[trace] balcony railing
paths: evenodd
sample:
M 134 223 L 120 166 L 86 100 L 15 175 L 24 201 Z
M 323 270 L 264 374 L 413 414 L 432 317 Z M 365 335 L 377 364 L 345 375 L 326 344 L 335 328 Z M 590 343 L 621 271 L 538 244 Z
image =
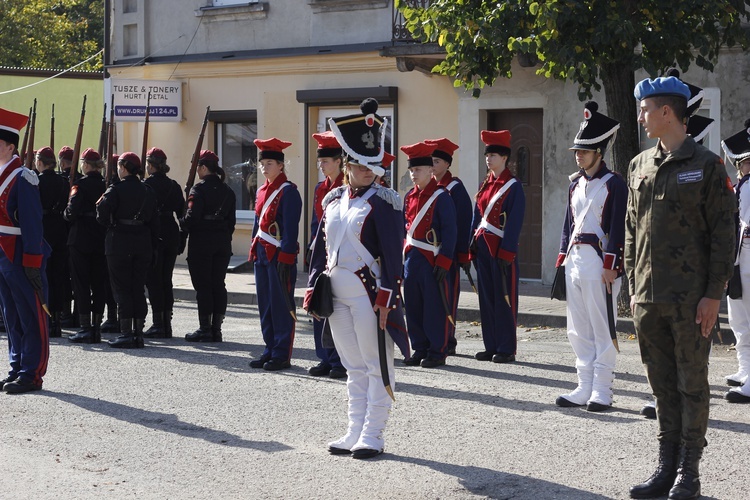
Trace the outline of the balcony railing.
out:
M 392 43 L 418 43 L 418 41 L 413 39 L 412 35 L 405 26 L 405 20 L 402 14 L 395 6 L 395 0 L 394 0 L 392 9 L 393 11 L 393 20 Z M 411 7 L 417 7 L 424 8 L 430 5 L 431 1 L 429 0 L 407 0 L 404 2 Z

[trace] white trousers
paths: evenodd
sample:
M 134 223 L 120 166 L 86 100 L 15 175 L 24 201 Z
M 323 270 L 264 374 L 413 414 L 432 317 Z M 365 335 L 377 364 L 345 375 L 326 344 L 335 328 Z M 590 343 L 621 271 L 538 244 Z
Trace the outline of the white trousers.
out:
M 337 442 L 336 446 L 354 451 L 365 448 L 383 450 L 383 433 L 391 406 L 392 400 L 384 388 L 379 359 L 377 322 L 372 304 L 362 287 L 362 295 L 353 297 L 334 297 L 334 312 L 329 318 L 332 335 L 343 365 L 347 370 L 347 389 L 349 401 L 349 428 L 346 436 Z M 386 354 L 391 387 L 395 389 L 394 343 L 386 331 Z M 332 285 L 336 296 L 336 283 L 332 275 Z
M 579 379 L 579 386 L 575 403 L 582 404 L 589 401 L 607 405 L 612 405 L 612 386 L 617 352 L 610 337 L 606 301 L 606 286 L 600 279 L 586 279 L 566 268 L 567 322 L 568 337 L 576 357 L 576 367 Z M 617 278 L 612 286 L 613 311 L 617 322 L 617 306 L 616 302 L 621 286 L 621 278 Z
M 747 379 L 750 372 L 750 239 L 744 239 L 739 261 L 743 296 L 739 299 L 728 299 L 728 314 L 729 324 L 733 331 L 736 340 L 735 344 L 738 362 L 738 372 L 728 377 L 738 382 L 744 383 Z M 750 384 L 745 383 L 741 392 L 746 395 L 750 396 Z

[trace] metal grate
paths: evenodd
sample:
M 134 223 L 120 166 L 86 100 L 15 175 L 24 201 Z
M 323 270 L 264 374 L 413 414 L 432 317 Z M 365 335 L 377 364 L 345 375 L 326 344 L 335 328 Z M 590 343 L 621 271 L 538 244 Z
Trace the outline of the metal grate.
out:
M 405 20 L 402 14 L 395 6 L 395 0 L 392 5 L 393 15 L 393 20 L 392 43 L 420 43 L 414 39 L 408 30 L 405 25 Z M 415 7 L 424 8 L 430 5 L 431 0 L 405 0 L 404 3 L 411 7 Z

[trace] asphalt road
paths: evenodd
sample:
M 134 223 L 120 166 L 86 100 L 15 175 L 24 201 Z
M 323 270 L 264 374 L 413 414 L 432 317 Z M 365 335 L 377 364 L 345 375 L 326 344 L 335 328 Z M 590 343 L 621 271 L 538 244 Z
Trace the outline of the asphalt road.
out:
M 63 499 L 250 499 L 259 498 L 582 499 L 627 498 L 628 487 L 649 477 L 656 459 L 655 424 L 637 413 L 650 397 L 635 340 L 622 335 L 615 390 L 615 409 L 602 414 L 554 407 L 554 399 L 575 387 L 574 357 L 562 330 L 519 329 L 518 363 L 506 365 L 475 361 L 472 354 L 482 349 L 478 325 L 459 322 L 458 356 L 449 358 L 447 366 L 433 370 L 396 364 L 396 400 L 386 432 L 386 453 L 366 462 L 327 454 L 326 444 L 346 431 L 346 398 L 344 381 L 310 377 L 305 370 L 316 363 L 310 323 L 301 311 L 291 369 L 274 373 L 250 369 L 247 362 L 262 352 L 257 306 L 230 306 L 222 344 L 191 345 L 181 338 L 147 342 L 146 349 L 118 351 L 104 345 L 70 345 L 65 338 L 52 340 L 49 369 L 42 392 L 20 395 L 0 394 L 0 461 L 6 466 L 0 477 L 0 498 Z M 712 392 L 711 420 L 702 468 L 703 498 L 746 499 L 750 482 L 749 405 L 730 405 L 723 400 L 723 376 L 736 370 L 735 353 L 722 346 L 713 351 L 710 372 Z M 198 326 L 194 304 L 177 303 L 174 331 L 184 334 Z

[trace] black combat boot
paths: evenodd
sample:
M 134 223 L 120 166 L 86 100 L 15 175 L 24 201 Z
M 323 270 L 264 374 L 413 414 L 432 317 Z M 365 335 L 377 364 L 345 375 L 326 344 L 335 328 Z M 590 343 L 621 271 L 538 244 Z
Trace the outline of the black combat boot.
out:
M 120 324 L 118 320 L 116 310 L 109 308 L 108 310 L 107 319 L 101 325 L 101 332 L 106 333 L 120 333 Z
M 681 457 L 674 486 L 670 489 L 668 499 L 681 500 L 696 499 L 700 497 L 701 493 L 701 487 L 699 477 L 699 464 L 703 452 L 703 448 L 693 447 L 683 447 L 681 451 Z
M 636 499 L 654 498 L 662 496 L 668 493 L 674 484 L 677 473 L 677 462 L 679 455 L 679 444 L 666 441 L 659 441 L 659 455 L 656 469 L 652 476 L 643 483 L 637 485 L 630 488 L 630 497 Z
M 172 330 L 172 323 L 173 311 L 169 310 L 164 312 L 164 331 L 165 333 L 164 338 L 172 338 L 173 331 Z
M 101 325 L 103 317 L 103 314 L 99 313 L 94 313 L 92 316 L 93 341 L 93 343 L 101 343 Z
M 95 338 L 94 329 L 92 325 L 91 315 L 87 314 L 81 314 L 79 317 L 79 321 L 81 328 L 78 332 L 68 337 L 68 341 L 75 343 L 95 343 Z
M 164 319 L 164 313 L 162 312 L 153 311 L 152 315 L 153 317 L 153 323 L 151 327 L 143 333 L 143 336 L 147 338 L 165 338 L 165 333 L 163 317 Z
M 115 348 L 130 348 L 134 347 L 135 341 L 135 337 L 133 331 L 133 320 L 130 318 L 120 318 L 120 327 L 121 335 L 120 335 L 114 339 L 108 341 L 109 346 Z
M 54 338 L 61 337 L 62 333 L 61 332 L 60 312 L 53 312 L 51 316 L 50 321 L 49 337 Z
M 223 321 L 225 316 L 220 314 L 214 314 L 212 317 L 212 324 L 211 328 L 212 334 L 212 342 L 223 342 L 222 327 Z
M 212 323 L 211 319 L 211 315 L 199 315 L 199 329 L 185 336 L 185 340 L 189 342 L 209 342 L 213 341 L 213 336 L 211 327 Z

